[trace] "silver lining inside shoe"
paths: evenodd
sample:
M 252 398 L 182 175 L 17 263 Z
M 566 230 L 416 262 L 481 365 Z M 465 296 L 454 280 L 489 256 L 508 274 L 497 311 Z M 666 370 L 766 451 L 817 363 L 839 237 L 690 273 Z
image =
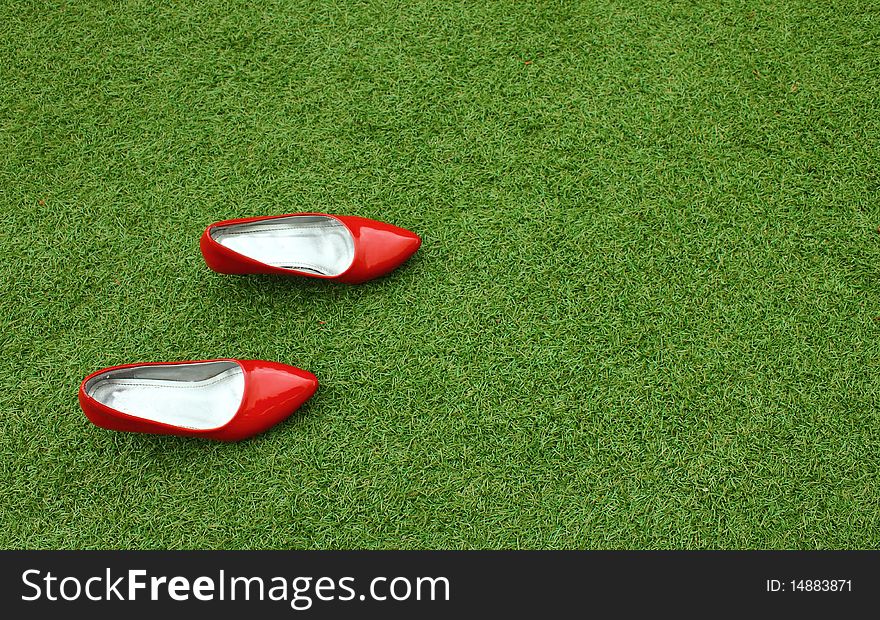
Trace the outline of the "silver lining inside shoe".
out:
M 218 361 L 186 364 L 152 365 L 110 370 L 90 379 L 85 386 L 86 394 L 103 404 L 133 417 L 196 430 L 207 430 L 221 427 L 231 421 L 241 405 L 244 391 L 244 374 L 240 365 L 231 361 Z
M 239 224 L 233 224 L 212 228 L 210 235 L 216 242 L 238 253 L 264 264 L 276 267 L 328 276 L 336 276 L 345 272 L 351 265 L 354 259 L 354 239 L 346 226 L 333 217 L 319 216 L 290 216 Z

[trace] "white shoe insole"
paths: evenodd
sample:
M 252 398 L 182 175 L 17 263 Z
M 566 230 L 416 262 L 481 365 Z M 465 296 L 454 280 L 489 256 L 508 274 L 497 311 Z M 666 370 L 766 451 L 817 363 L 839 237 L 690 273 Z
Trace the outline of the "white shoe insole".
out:
M 104 405 L 134 417 L 197 430 L 206 430 L 221 427 L 232 419 L 240 407 L 244 390 L 243 370 L 236 362 L 221 361 L 198 363 L 142 366 L 108 371 L 90 380 L 84 388 L 87 394 Z
M 336 219 L 325 216 L 290 216 L 242 224 L 233 224 L 212 229 L 211 236 L 216 242 L 256 261 L 279 268 L 309 272 L 329 276 L 340 275 L 350 267 L 354 259 L 354 241 L 348 228 Z

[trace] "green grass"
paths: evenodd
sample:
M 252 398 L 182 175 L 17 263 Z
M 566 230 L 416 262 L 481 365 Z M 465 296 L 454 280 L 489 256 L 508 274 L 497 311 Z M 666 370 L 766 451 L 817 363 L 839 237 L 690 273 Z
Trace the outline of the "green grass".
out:
M 515 2 L 41 2 L 4 0 L 0 17 L 0 546 L 35 548 L 877 548 L 880 538 L 880 6 L 870 1 L 645 0 L 535 3 Z M 113 433 L 89 425 L 75 401 L 81 377 L 109 364 L 223 357 L 272 359 L 310 369 L 322 382 L 317 395 L 296 416 L 260 437 L 238 444 Z M 197 240 L 205 225 L 218 219 L 299 211 L 346 213 L 381 219 L 420 232 L 425 243 L 413 260 L 390 277 L 357 287 L 293 279 L 219 276 L 204 267 Z

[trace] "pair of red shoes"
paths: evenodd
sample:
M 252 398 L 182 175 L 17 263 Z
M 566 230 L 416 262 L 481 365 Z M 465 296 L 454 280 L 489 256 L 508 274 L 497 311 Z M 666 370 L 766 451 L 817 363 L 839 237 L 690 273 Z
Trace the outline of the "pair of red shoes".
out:
M 313 395 L 319 385 L 316 376 L 304 370 L 283 364 L 257 360 L 216 359 L 218 360 L 133 364 L 105 368 L 86 377 L 79 388 L 79 403 L 88 418 L 99 427 L 122 431 L 202 437 L 232 442 L 257 435 L 287 418 Z M 308 213 L 221 221 L 208 226 L 201 237 L 200 249 L 209 268 L 224 274 L 275 274 L 337 280 L 349 284 L 361 283 L 389 273 L 411 257 L 421 245 L 419 236 L 408 230 L 360 217 Z

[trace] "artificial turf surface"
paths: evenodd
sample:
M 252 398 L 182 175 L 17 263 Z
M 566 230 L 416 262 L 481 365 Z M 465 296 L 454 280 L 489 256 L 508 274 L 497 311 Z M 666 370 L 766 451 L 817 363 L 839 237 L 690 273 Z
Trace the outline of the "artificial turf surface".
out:
M 880 9 L 875 2 L 742 1 L 453 2 L 5 2 L 0 9 L 0 396 L 0 546 L 35 548 L 864 548 L 880 544 L 880 102 Z M 76 404 L 77 385 L 88 372 L 114 364 L 218 357 L 269 359 L 308 368 L 322 381 L 316 396 L 290 420 L 254 440 L 233 444 L 109 432 L 90 425 Z M 299 279 L 221 276 L 206 269 L 197 248 L 200 232 L 218 219 L 305 211 L 353 214 L 389 221 L 422 234 L 422 250 L 394 275 L 360 287 Z

